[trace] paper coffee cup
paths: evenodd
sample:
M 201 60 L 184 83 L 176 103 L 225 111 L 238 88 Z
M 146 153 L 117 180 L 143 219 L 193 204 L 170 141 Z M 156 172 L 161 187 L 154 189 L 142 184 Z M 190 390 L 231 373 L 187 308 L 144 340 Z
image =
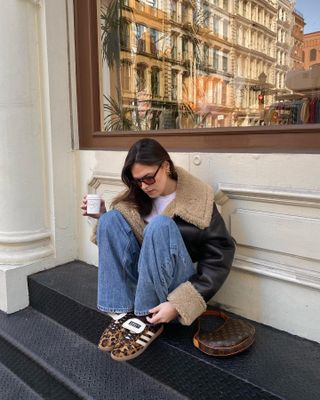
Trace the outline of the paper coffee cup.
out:
M 88 194 L 87 197 L 87 214 L 99 214 L 100 212 L 101 200 L 101 196 L 97 194 Z

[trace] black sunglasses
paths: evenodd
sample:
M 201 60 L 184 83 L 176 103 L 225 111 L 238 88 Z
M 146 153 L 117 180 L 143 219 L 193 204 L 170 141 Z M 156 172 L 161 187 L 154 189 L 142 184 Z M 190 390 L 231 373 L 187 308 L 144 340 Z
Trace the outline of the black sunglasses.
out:
M 148 185 L 151 185 L 155 183 L 156 179 L 155 179 L 158 172 L 159 171 L 162 164 L 163 163 L 161 163 L 154 174 L 155 175 L 150 176 L 146 176 L 141 178 L 133 179 L 133 181 L 137 186 L 142 187 L 142 183 L 144 183 Z

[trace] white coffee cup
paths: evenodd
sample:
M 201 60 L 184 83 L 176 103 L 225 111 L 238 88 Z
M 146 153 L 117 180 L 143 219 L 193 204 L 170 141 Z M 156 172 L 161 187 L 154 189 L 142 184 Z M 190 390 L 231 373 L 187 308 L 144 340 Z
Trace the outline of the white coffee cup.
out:
M 88 194 L 87 197 L 87 214 L 98 214 L 100 213 L 101 201 L 101 196 L 98 194 Z

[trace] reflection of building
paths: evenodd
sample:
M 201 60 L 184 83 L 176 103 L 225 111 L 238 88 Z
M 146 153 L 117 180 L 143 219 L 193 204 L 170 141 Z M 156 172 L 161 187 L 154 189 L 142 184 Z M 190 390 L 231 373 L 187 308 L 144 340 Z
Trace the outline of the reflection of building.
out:
M 189 52 L 186 58 L 186 61 L 193 59 L 193 64 L 187 64 L 187 70 L 184 74 L 183 79 L 183 102 L 187 102 L 194 110 L 202 115 L 199 121 L 200 126 L 211 126 L 215 127 L 224 126 L 230 126 L 232 122 L 231 118 L 234 105 L 231 86 L 233 65 L 232 64 L 232 20 L 229 13 L 233 13 L 228 1 L 216 1 L 205 3 L 203 2 L 202 6 L 191 7 L 185 3 L 181 3 L 182 8 L 188 10 L 189 20 L 182 19 L 182 29 L 183 33 L 182 42 L 187 41 L 189 44 Z M 181 8 L 181 15 L 184 14 Z
M 296 10 L 295 9 L 293 13 L 294 23 L 292 33 L 293 41 L 294 41 L 292 50 L 291 55 L 292 60 L 293 58 L 293 63 L 292 70 L 300 70 L 304 68 L 303 57 L 303 49 L 304 27 L 305 23 L 304 20 L 303 15 Z
M 146 119 L 146 112 L 152 108 L 154 110 L 165 108 L 171 108 L 172 102 L 168 95 L 168 91 L 165 82 L 165 71 L 167 71 L 167 49 L 165 33 L 168 17 L 166 12 L 143 2 L 139 2 L 135 0 L 131 0 L 126 2 L 121 11 L 120 37 L 121 49 L 121 82 L 123 101 L 125 105 L 133 110 L 132 119 L 141 119 L 141 128 L 145 129 L 149 127 L 147 121 L 151 122 L 152 117 L 151 113 Z
M 274 81 L 275 48 L 276 34 L 275 33 L 277 8 L 274 2 L 262 0 L 258 1 L 254 1 L 240 0 L 235 10 L 234 25 L 234 39 L 235 47 L 234 54 L 235 58 L 234 67 L 234 92 L 235 102 L 234 125 L 253 125 L 258 123 L 260 118 L 258 103 L 258 97 L 261 93 L 265 93 L 267 88 L 273 86 Z M 266 77 L 262 81 L 258 78 L 262 76 Z
M 221 9 L 215 5 L 216 13 L 213 12 L 213 6 L 197 7 L 189 2 L 175 1 L 163 3 L 162 10 L 147 3 L 129 0 L 122 10 L 121 29 L 121 77 L 123 97 L 125 105 L 133 105 L 139 108 L 139 95 L 143 92 L 144 101 L 148 98 L 149 104 L 153 111 L 163 112 L 165 116 L 165 127 L 176 127 L 179 121 L 179 127 L 190 127 L 190 125 L 213 126 L 230 125 L 233 106 L 230 86 L 231 76 L 230 52 L 231 48 L 231 31 L 229 27 L 230 23 L 228 15 L 228 2 L 223 2 Z M 178 111 L 181 115 L 177 119 Z
M 285 78 L 288 71 L 292 69 L 292 64 L 291 51 L 293 47 L 293 41 L 292 32 L 294 24 L 293 21 L 293 4 L 288 0 L 279 0 L 277 18 L 277 32 L 276 55 L 275 82 L 275 86 L 279 93 L 288 93 L 289 91 L 285 86 Z
M 285 76 L 290 69 L 301 67 L 302 54 L 301 47 L 301 34 L 304 24 L 303 17 L 293 10 L 293 3 L 289 0 L 244 0 L 234 1 L 212 0 L 208 1 L 184 0 L 126 0 L 121 10 L 120 38 L 121 46 L 121 83 L 123 104 L 131 110 L 132 118 L 139 128 L 212 127 L 238 125 L 255 125 L 261 122 L 264 109 L 272 103 L 276 95 L 290 92 L 285 86 Z M 116 96 L 116 89 L 111 90 L 111 94 Z M 117 82 L 113 74 L 111 80 Z
M 317 32 L 310 33 L 304 35 L 304 43 L 303 47 L 304 57 L 304 67 L 307 71 L 312 65 L 320 63 L 320 33 L 319 31 Z

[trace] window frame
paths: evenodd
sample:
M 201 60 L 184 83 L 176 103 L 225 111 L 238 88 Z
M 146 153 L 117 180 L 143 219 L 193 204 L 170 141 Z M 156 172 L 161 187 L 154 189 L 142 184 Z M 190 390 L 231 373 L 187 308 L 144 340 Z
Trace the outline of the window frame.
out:
M 98 40 L 99 36 L 98 27 L 99 10 L 98 6 L 99 0 L 74 0 L 75 46 L 75 55 L 76 69 L 79 145 L 80 149 L 87 150 L 126 150 L 137 140 L 143 137 L 154 137 L 170 151 L 201 152 L 226 152 L 230 153 L 237 152 L 252 153 L 256 152 L 269 153 L 320 153 L 320 124 L 277 126 L 251 127 L 236 127 L 189 129 L 177 129 L 136 132 L 126 132 L 106 133 L 101 131 L 101 99 L 102 95 L 100 85 L 100 62 Z

